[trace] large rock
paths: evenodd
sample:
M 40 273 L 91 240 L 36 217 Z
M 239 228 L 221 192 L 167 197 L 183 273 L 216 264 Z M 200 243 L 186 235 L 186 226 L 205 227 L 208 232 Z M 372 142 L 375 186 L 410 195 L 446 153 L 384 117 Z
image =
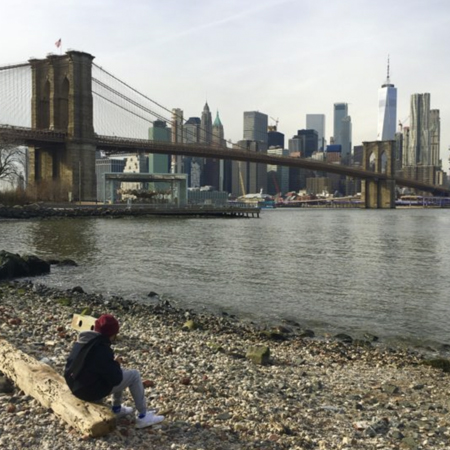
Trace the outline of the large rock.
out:
M 266 365 L 269 363 L 270 355 L 270 351 L 269 347 L 262 345 L 256 345 L 248 348 L 246 354 L 246 358 L 256 364 L 261 365 Z
M 27 276 L 34 276 L 50 272 L 50 264 L 34 255 L 27 255 L 22 258 L 19 254 L 15 254 L 2 250 L 0 253 L 0 280 L 9 279 Z
M 28 274 L 28 270 L 26 262 L 18 254 L 14 254 L 3 250 L 0 253 L 0 279 L 8 279 L 16 277 L 26 276 Z
M 44 274 L 50 272 L 50 265 L 48 262 L 41 259 L 34 255 L 24 255 L 23 258 L 28 267 L 28 275 L 33 276 Z

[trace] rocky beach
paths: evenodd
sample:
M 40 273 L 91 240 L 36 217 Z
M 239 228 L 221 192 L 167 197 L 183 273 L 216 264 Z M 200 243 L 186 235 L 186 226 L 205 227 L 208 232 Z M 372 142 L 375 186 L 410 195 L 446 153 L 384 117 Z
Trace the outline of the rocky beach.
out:
M 97 439 L 82 435 L 8 381 L 5 377 L 0 377 L 0 447 L 4 449 L 32 448 L 37 449 L 237 449 L 450 449 L 450 396 L 449 373 L 426 364 L 425 356 L 415 350 L 386 347 L 370 340 L 353 340 L 348 336 L 318 337 L 292 323 L 269 329 L 228 316 L 216 317 L 177 309 L 155 295 L 147 306 L 118 298 L 86 293 L 79 287 L 65 292 L 25 280 L 0 283 L 0 337 L 45 364 L 50 364 L 57 372 L 62 373 L 66 357 L 78 333 L 70 327 L 73 314 L 82 312 L 97 316 L 106 312 L 114 314 L 121 323 L 120 339 L 114 346 L 116 355 L 125 359 L 124 366 L 139 369 L 145 382 L 149 405 L 167 417 L 162 424 L 143 430 L 135 430 L 133 416 L 118 420 L 116 431 Z M 263 360 L 252 360 L 250 350 L 256 346 L 267 347 Z M 127 392 L 125 404 L 134 405 Z

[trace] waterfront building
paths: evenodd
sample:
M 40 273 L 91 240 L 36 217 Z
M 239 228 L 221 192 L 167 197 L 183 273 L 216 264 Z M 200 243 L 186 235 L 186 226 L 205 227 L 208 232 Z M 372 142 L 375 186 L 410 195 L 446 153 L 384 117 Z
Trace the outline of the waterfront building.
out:
M 334 192 L 332 181 L 329 177 L 308 177 L 306 180 L 306 189 L 308 194 L 321 195 L 325 193 L 329 194 Z
M 123 173 L 149 173 L 148 168 L 148 163 L 149 159 L 147 155 L 141 154 L 135 154 L 126 156 L 125 165 Z M 134 197 L 132 191 L 137 191 L 146 190 L 150 189 L 148 183 L 138 182 L 123 182 L 119 185 L 122 192 L 122 198 Z
M 311 129 L 316 131 L 318 135 L 318 146 L 320 151 L 324 151 L 326 145 L 325 134 L 325 114 L 306 114 L 306 129 Z
M 378 91 L 378 116 L 377 139 L 378 141 L 395 140 L 397 113 L 397 90 L 394 85 L 390 82 L 389 65 L 389 58 L 388 60 L 386 81 Z
M 111 199 L 105 197 L 105 173 L 123 173 L 126 162 L 124 158 L 120 159 L 116 159 L 112 158 L 103 157 L 101 158 L 97 158 L 95 162 L 95 167 L 97 186 L 97 201 L 104 202 Z

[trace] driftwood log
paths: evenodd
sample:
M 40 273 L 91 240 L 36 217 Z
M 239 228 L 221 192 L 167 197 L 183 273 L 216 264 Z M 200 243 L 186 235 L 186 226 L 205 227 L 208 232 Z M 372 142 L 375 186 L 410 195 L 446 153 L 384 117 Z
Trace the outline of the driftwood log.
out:
M 47 364 L 40 362 L 13 346 L 6 340 L 0 338 L 0 370 L 9 378 L 23 391 L 37 400 L 46 408 L 51 408 L 56 415 L 71 426 L 93 437 L 103 436 L 115 429 L 116 423 L 115 418 L 111 410 L 106 406 L 82 401 L 72 395 L 63 377 Z

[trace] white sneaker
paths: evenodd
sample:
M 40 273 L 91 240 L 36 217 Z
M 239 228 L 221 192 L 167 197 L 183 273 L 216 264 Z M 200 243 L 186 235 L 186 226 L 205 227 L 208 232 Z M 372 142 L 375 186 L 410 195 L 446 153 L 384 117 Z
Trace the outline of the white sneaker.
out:
M 165 417 L 161 415 L 157 415 L 153 412 L 149 410 L 143 418 L 137 418 L 136 421 L 136 428 L 141 429 L 139 428 L 143 428 L 157 424 L 163 421 Z
M 119 418 L 125 417 L 125 416 L 133 413 L 134 409 L 133 407 L 121 406 L 121 410 L 118 412 L 114 413 L 116 418 L 118 419 Z

